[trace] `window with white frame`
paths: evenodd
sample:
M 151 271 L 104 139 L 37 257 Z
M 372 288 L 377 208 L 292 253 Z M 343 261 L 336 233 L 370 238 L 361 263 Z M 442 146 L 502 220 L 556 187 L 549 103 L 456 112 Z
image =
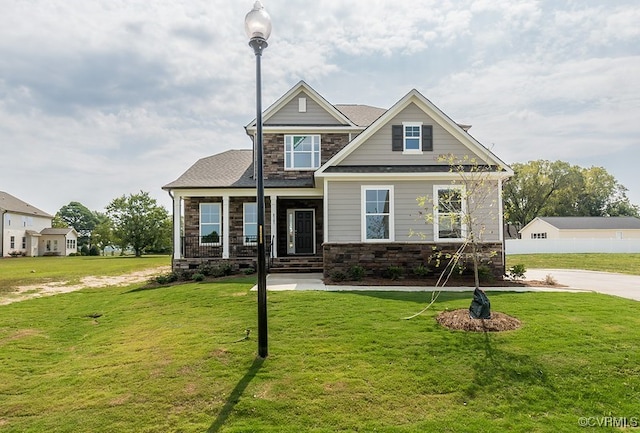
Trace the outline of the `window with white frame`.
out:
M 26 245 L 27 243 L 26 241 L 26 237 L 22 237 L 22 249 L 26 249 Z
M 421 133 L 422 127 L 422 123 L 414 122 L 403 122 L 403 150 L 410 152 L 421 152 L 421 148 L 422 138 Z
M 13 249 L 15 248 L 15 236 L 10 236 L 10 248 Z
M 285 169 L 316 169 L 320 167 L 320 135 L 285 135 Z
M 362 186 L 362 240 L 371 242 L 380 241 L 393 241 L 394 237 L 393 208 L 393 186 Z
M 243 239 L 244 245 L 255 245 L 257 241 L 257 203 L 244 203 L 243 208 Z
M 464 221 L 465 205 L 463 198 L 464 194 L 464 187 L 451 185 L 443 186 L 436 185 L 434 188 L 434 236 L 435 240 L 440 240 L 444 239 L 451 240 L 461 240 L 465 238 L 467 229 Z
M 545 232 L 541 232 L 543 233 L 531 233 L 531 239 L 547 239 L 547 233 Z
M 200 226 L 199 235 L 201 244 L 208 244 L 219 245 L 222 232 L 221 231 L 221 203 L 200 203 Z

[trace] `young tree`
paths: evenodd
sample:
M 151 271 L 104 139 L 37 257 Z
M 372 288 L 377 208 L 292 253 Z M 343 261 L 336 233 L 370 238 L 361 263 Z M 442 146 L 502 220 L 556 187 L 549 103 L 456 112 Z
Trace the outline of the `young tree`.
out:
M 437 159 L 448 164 L 450 173 L 456 173 L 456 177 L 451 183 L 451 188 L 438 189 L 435 196 L 426 195 L 417 198 L 418 206 L 423 209 L 420 213 L 426 223 L 435 227 L 440 239 L 449 237 L 464 240 L 457 251 L 449 257 L 449 261 L 435 286 L 444 286 L 455 269 L 460 267 L 460 260 L 471 259 L 475 284 L 474 299 L 481 298 L 486 303 L 482 311 L 483 316 L 471 316 L 485 318 L 485 314 L 490 314 L 488 297 L 480 288 L 480 267 L 483 254 L 482 247 L 488 225 L 503 224 L 498 219 L 499 179 L 503 177 L 501 167 L 481 162 L 477 158 L 466 155 L 461 158 L 451 155 L 442 155 Z M 415 317 L 428 309 L 437 299 L 439 292 L 434 292 L 430 303 L 422 310 L 409 318 Z M 412 231 L 411 235 L 416 234 L 423 238 L 427 237 L 426 233 Z
M 142 191 L 138 194 L 132 194 L 114 199 L 105 209 L 113 224 L 113 235 L 118 239 L 121 246 L 133 248 L 137 257 L 141 256 L 146 248 L 154 246 L 162 235 L 164 226 L 168 217 L 168 212 L 164 207 L 158 206 L 156 200 L 150 197 L 148 192 Z

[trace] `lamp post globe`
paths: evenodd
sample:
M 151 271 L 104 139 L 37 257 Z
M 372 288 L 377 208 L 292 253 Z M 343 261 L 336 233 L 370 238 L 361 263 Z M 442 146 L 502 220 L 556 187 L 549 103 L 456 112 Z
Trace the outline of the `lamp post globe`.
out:
M 249 39 L 249 45 L 253 48 L 256 60 L 256 133 L 254 141 L 255 159 L 257 223 L 257 277 L 258 281 L 257 288 L 258 314 L 258 356 L 265 359 L 268 355 L 267 304 L 266 271 L 265 226 L 265 208 L 263 166 L 263 135 L 261 91 L 261 58 L 263 50 L 268 46 L 267 40 L 271 32 L 271 19 L 259 0 L 254 3 L 253 9 L 245 16 L 245 30 Z
M 260 38 L 266 40 L 269 38 L 271 31 L 271 20 L 269 15 L 260 1 L 259 0 L 255 2 L 252 10 L 245 16 L 245 31 L 249 39 Z

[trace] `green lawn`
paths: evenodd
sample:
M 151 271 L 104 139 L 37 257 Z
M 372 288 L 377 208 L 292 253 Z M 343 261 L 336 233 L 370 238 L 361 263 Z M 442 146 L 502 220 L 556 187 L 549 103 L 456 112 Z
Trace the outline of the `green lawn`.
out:
M 129 256 L 108 256 L 104 257 L 88 256 L 56 257 L 30 257 L 4 258 L 0 259 L 0 293 L 8 291 L 17 286 L 45 283 L 55 281 L 67 281 L 71 283 L 77 283 L 82 277 L 92 275 L 100 275 L 104 276 L 117 275 L 163 266 L 171 266 L 171 257 L 166 255 L 162 255 L 137 257 Z
M 437 311 L 469 307 L 470 293 L 443 293 L 433 309 L 413 320 L 400 320 L 424 306 L 430 298 L 430 293 L 357 292 L 269 292 L 269 357 L 264 361 L 256 360 L 256 298 L 251 277 L 211 283 L 194 283 L 142 291 L 139 286 L 88 290 L 0 306 L 0 432 L 14 432 L 530 432 L 580 432 L 579 417 L 638 417 L 640 394 L 640 319 L 637 302 L 593 293 L 492 293 L 493 309 L 518 317 L 524 324 L 520 330 L 497 334 L 476 334 L 444 330 L 433 320 Z M 248 341 L 233 342 L 243 337 L 246 327 L 253 331 Z M 621 431 L 608 426 L 596 431 Z
M 625 273 L 627 274 L 640 275 L 640 254 L 606 254 L 587 253 L 583 254 L 539 254 L 517 255 L 507 255 L 507 268 L 516 264 L 520 263 L 524 264 L 527 269 L 539 268 L 564 269 L 579 269 L 599 271 Z

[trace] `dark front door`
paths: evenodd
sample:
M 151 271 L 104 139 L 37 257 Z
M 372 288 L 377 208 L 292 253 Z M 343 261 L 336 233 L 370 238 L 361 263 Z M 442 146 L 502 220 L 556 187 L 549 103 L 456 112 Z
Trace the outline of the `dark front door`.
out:
M 303 210 L 301 211 L 295 211 L 295 254 L 314 254 L 314 212 L 311 210 Z

